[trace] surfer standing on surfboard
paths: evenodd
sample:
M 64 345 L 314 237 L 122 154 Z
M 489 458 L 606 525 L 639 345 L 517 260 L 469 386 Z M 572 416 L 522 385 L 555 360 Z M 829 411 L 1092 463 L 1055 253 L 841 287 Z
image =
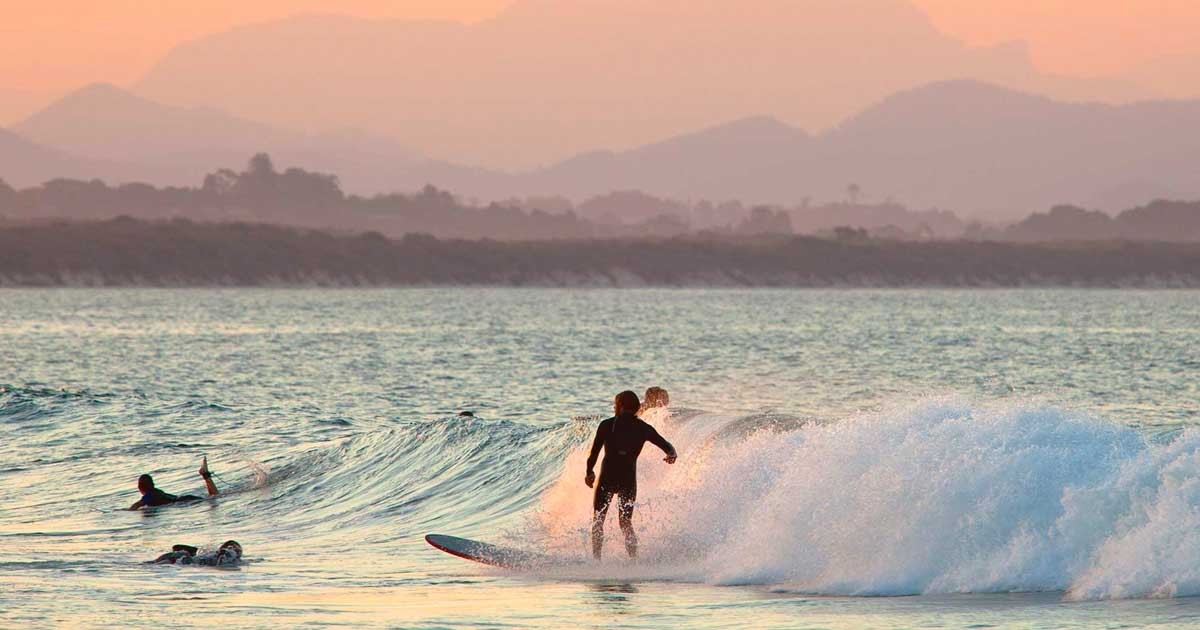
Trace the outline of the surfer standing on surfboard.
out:
M 634 391 L 624 391 L 617 395 L 614 402 L 614 416 L 600 423 L 588 458 L 585 482 L 588 487 L 595 487 L 594 502 L 594 514 L 591 531 L 593 554 L 596 560 L 601 559 L 604 534 L 604 524 L 611 501 L 615 494 L 618 501 L 619 524 L 624 536 L 627 553 L 631 557 L 637 556 L 637 538 L 632 525 L 632 516 L 637 493 L 636 462 L 646 441 L 653 443 L 666 453 L 665 463 L 674 464 L 678 456 L 673 446 L 658 434 L 652 426 L 637 417 L 641 403 Z M 593 469 L 602 447 L 605 452 L 598 483 Z

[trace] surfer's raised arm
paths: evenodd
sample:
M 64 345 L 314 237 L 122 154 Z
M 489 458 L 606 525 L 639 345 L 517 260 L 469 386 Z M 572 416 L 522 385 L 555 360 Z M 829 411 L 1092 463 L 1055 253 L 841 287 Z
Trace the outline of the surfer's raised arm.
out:
M 611 432 L 612 419 L 601 422 L 597 429 L 596 433 L 587 462 L 587 467 L 585 477 L 585 483 L 589 488 L 593 487 L 595 479 L 594 468 L 599 456 L 601 449 L 605 443 L 607 435 Z

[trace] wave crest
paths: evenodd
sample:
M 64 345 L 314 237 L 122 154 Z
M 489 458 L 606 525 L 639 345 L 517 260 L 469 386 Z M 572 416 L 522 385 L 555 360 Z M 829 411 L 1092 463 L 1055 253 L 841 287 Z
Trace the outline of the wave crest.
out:
M 650 566 L 637 569 L 658 577 L 702 580 L 718 584 L 766 584 L 784 590 L 833 595 L 898 595 L 935 593 L 1065 591 L 1071 599 L 1200 595 L 1200 528 L 1200 430 L 1186 430 L 1167 444 L 1151 444 L 1133 429 L 1053 407 L 1024 404 L 980 405 L 941 400 L 854 417 L 837 423 L 790 425 L 775 418 L 766 429 L 749 432 L 724 430 L 738 421 L 705 414 L 682 422 L 661 420 L 660 429 L 683 450 L 679 465 L 668 467 L 643 454 L 636 523 Z M 591 498 L 582 484 L 582 451 L 571 454 L 564 476 L 546 492 L 535 528 L 545 546 L 577 553 Z

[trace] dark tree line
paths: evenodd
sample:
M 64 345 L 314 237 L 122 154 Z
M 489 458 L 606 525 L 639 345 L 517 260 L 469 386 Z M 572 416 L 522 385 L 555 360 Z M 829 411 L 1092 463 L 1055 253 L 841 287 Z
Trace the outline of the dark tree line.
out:
M 1008 228 L 999 236 L 1007 240 L 1024 241 L 1090 241 L 1113 240 L 1170 241 L 1200 241 L 1200 202 L 1189 202 L 1158 200 L 1144 206 L 1124 211 L 1114 217 L 1104 213 L 1067 205 L 1056 206 L 1046 213 L 1035 213 L 1023 221 Z
M 800 287 L 847 286 L 1094 286 L 1200 286 L 1200 244 L 1130 242 L 1043 244 L 953 241 L 907 242 L 860 238 L 832 239 L 792 236 L 693 236 L 643 240 L 618 239 L 511 242 L 492 240 L 443 240 L 419 233 L 392 240 L 376 232 L 348 235 L 262 224 L 194 222 L 188 220 L 150 221 L 121 218 L 98 222 L 64 222 L 0 226 L 0 286 L 252 286 L 275 285 L 398 286 L 449 285 L 548 286 L 710 286 L 714 285 Z
M 99 220 L 120 216 L 156 220 L 181 218 L 201 222 L 258 222 L 344 232 L 375 231 L 393 238 L 416 232 L 444 238 L 515 240 L 662 238 L 701 234 L 735 237 L 762 235 L 816 234 L 834 240 L 871 240 L 920 241 L 959 239 L 978 241 L 1082 241 L 1123 240 L 1200 242 L 1200 202 L 1159 201 L 1113 216 L 1072 206 L 1059 206 L 1007 227 L 965 223 L 952 212 L 940 210 L 914 211 L 890 200 L 866 205 L 850 194 L 850 201 L 788 208 L 742 205 L 739 201 L 685 203 L 661 199 L 636 191 L 620 191 L 596 197 L 576 206 L 570 200 L 554 197 L 515 199 L 483 205 L 465 202 L 431 185 L 415 193 L 378 195 L 368 198 L 344 194 L 337 176 L 292 168 L 280 172 L 266 154 L 258 154 L 240 172 L 223 168 L 204 177 L 200 187 L 155 187 L 140 183 L 112 185 L 96 180 L 54 179 L 40 186 L 17 191 L 0 180 L 0 221 Z
M 336 176 L 293 168 L 279 172 L 266 154 L 254 155 L 243 172 L 222 169 L 206 176 L 200 188 L 156 187 L 139 183 L 110 186 L 98 180 L 55 179 L 37 187 L 16 191 L 0 180 L 0 219 L 15 221 L 54 219 L 101 219 L 123 216 L 144 219 L 184 218 L 195 221 L 248 221 L 353 232 L 376 231 L 392 236 L 421 232 L 449 238 L 523 240 L 674 236 L 692 231 L 688 222 L 673 216 L 654 213 L 637 222 L 629 223 L 614 219 L 581 217 L 572 206 L 557 212 L 525 208 L 520 200 L 477 206 L 463 203 L 452 194 L 430 185 L 415 193 L 380 195 L 368 198 L 344 194 Z M 732 233 L 759 230 L 763 209 L 737 219 L 726 231 Z M 649 203 L 650 197 L 622 198 L 628 203 Z M 587 209 L 603 208 L 607 200 L 599 199 Z

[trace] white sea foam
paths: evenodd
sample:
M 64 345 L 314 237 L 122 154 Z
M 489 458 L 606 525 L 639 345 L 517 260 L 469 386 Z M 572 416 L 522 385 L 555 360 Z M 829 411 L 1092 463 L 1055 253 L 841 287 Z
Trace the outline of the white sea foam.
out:
M 982 405 L 942 400 L 787 430 L 733 431 L 734 419 L 706 414 L 683 422 L 650 418 L 682 451 L 677 466 L 661 464 L 652 445 L 641 457 L 637 524 L 645 556 L 634 573 L 723 584 L 764 584 L 783 590 L 840 595 L 889 595 L 968 592 L 1063 591 L 1075 599 L 1200 595 L 1200 430 L 1187 430 L 1165 445 L 1150 444 L 1136 430 L 1061 409 L 1030 404 Z M 590 494 L 582 484 L 584 451 L 572 453 L 563 476 L 545 493 L 538 524 L 547 546 L 577 554 L 590 511 Z M 621 554 L 615 521 L 607 553 Z

